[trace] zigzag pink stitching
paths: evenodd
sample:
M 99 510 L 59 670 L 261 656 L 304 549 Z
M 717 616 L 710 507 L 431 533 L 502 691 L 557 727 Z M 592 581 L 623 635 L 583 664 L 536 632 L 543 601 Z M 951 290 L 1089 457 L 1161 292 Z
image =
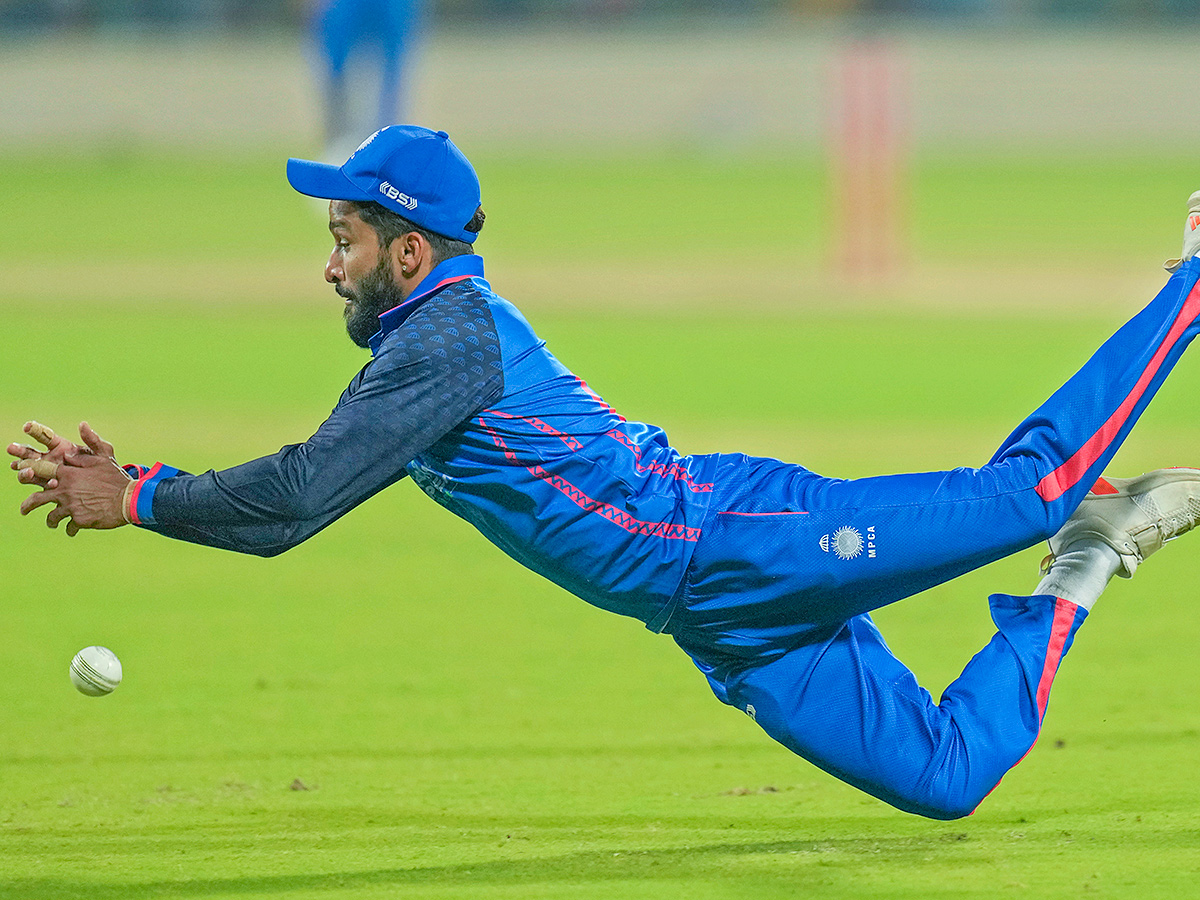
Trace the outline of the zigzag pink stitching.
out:
M 657 463 L 643 464 L 641 460 L 641 449 L 625 435 L 614 428 L 606 434 L 614 438 L 633 453 L 635 457 L 635 468 L 640 472 L 650 471 L 656 474 L 681 480 L 690 488 L 699 493 L 711 492 L 714 486 L 710 483 L 695 483 L 687 470 L 678 464 L 665 465 Z M 584 380 L 576 375 L 575 378 L 582 389 L 606 410 L 614 415 L 624 424 L 627 420 L 590 388 Z
M 512 420 L 526 421 L 545 434 L 559 438 L 569 448 L 573 451 L 578 451 L 582 449 L 582 444 L 571 435 L 561 432 L 542 420 L 535 417 L 521 416 L 516 416 L 497 410 L 487 410 L 488 413 Z
M 695 542 L 700 538 L 701 529 L 674 524 L 645 522 L 637 519 L 609 504 L 593 499 L 577 487 L 562 477 L 546 471 L 539 463 L 533 466 L 524 466 L 529 472 L 553 487 L 585 511 L 597 513 L 630 533 L 672 539 L 678 539 Z M 479 417 L 478 422 L 491 437 L 493 441 L 509 460 L 520 464 L 516 454 L 510 449 L 497 432 L 487 425 L 483 418 Z
M 613 414 L 623 423 L 628 421 L 622 416 L 601 397 L 595 392 L 590 387 L 583 379 L 576 375 L 575 378 L 579 385 L 587 394 L 607 411 Z
M 677 463 L 666 465 L 659 463 L 641 463 L 641 449 L 625 434 L 615 429 L 607 432 L 607 436 L 614 438 L 633 453 L 635 457 L 635 468 L 640 472 L 650 471 L 664 476 L 682 480 L 689 488 L 699 493 L 711 492 L 713 488 L 712 483 L 695 483 L 688 471 Z
M 495 445 L 503 452 L 507 459 L 515 463 L 519 463 L 517 456 L 507 445 L 495 430 L 489 427 L 483 418 L 479 417 L 478 422 L 491 437 Z
M 641 450 L 626 434 L 614 429 L 607 432 L 607 436 L 612 437 L 633 453 L 635 469 L 642 473 L 649 472 L 683 481 L 689 488 L 698 493 L 712 492 L 713 487 L 712 483 L 695 483 L 688 471 L 678 464 L 645 463 L 641 462 Z M 511 420 L 519 420 L 528 422 L 544 434 L 558 438 L 574 452 L 582 449 L 581 443 L 571 435 L 561 432 L 539 418 L 526 416 L 517 416 L 489 408 L 487 413 Z M 586 388 L 586 384 L 577 377 L 578 382 Z
M 591 498 L 574 485 L 557 475 L 548 472 L 540 465 L 528 467 L 530 472 L 553 486 L 584 510 L 597 513 L 631 533 L 673 539 L 696 541 L 700 536 L 701 529 L 666 523 L 650 523 L 635 519 L 628 514 L 606 503 Z

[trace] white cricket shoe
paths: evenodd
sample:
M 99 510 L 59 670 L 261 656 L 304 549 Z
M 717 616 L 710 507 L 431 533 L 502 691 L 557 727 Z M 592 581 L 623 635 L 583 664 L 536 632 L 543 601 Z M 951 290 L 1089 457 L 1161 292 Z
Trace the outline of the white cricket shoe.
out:
M 1051 553 L 1047 563 L 1077 540 L 1090 538 L 1100 540 L 1114 549 L 1121 558 L 1122 568 L 1117 574 L 1125 578 L 1131 577 L 1140 563 L 1168 542 L 1192 529 L 1200 518 L 1200 469 L 1184 468 L 1159 469 L 1131 479 L 1101 478 L 1061 529 L 1049 541 Z
M 1164 264 L 1164 268 L 1169 272 L 1173 273 L 1184 263 L 1200 252 L 1200 190 L 1191 195 L 1188 202 L 1188 215 L 1185 223 L 1182 254 L 1180 258 L 1167 260 Z

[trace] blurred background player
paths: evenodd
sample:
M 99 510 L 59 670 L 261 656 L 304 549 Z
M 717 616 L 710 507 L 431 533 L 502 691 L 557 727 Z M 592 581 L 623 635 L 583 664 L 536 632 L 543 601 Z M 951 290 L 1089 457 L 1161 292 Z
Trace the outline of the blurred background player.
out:
M 415 51 L 421 39 L 426 16 L 426 0 L 317 0 L 309 25 L 315 64 L 322 82 L 325 119 L 325 157 L 330 160 L 346 159 L 362 138 L 395 121 L 405 121 L 409 78 Z

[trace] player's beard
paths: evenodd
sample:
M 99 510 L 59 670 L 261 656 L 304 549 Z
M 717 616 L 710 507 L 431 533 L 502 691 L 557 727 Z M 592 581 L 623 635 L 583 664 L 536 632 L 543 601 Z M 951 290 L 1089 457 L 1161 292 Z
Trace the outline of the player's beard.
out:
M 379 315 L 401 304 L 405 299 L 392 274 L 390 256 L 384 255 L 377 266 L 360 280 L 356 288 L 352 290 L 341 284 L 335 286 L 336 293 L 348 300 L 343 313 L 347 332 L 351 340 L 359 347 L 367 348 L 371 337 L 379 330 Z

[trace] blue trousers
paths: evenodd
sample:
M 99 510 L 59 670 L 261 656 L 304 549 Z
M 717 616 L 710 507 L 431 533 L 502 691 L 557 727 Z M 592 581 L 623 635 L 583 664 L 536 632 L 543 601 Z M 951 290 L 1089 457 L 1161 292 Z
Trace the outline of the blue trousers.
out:
M 1193 260 L 1177 272 L 1148 306 L 1111 337 L 1074 376 L 1019 425 L 983 468 L 846 480 L 826 478 L 776 460 L 745 458 L 737 477 L 723 480 L 685 580 L 682 597 L 665 628 L 702 669 L 719 698 L 748 712 L 772 737 L 826 771 L 903 810 L 941 819 L 967 815 L 1028 752 L 1038 736 L 1053 678 L 1087 612 L 1058 597 L 993 595 L 989 605 L 998 631 L 936 703 L 889 650 L 868 613 L 1040 542 L 1057 532 L 1094 484 L 1200 326 L 1200 261 Z

